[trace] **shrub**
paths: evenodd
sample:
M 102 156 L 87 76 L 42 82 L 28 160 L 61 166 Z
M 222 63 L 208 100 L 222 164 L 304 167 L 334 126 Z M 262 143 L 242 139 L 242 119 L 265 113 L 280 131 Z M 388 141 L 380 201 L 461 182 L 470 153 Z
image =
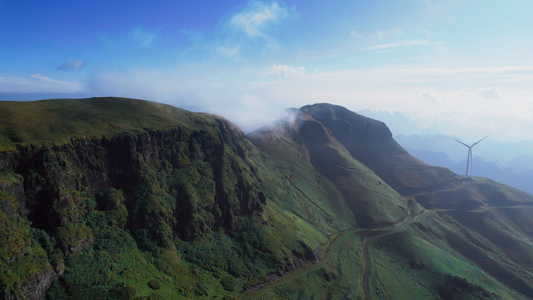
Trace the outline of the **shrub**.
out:
M 13 215 L 17 213 L 20 206 L 19 202 L 10 194 L 4 191 L 0 191 L 0 210 L 6 211 L 5 212 L 10 215 Z
M 120 227 L 124 226 L 128 218 L 128 212 L 124 204 L 122 204 L 115 210 L 108 211 L 109 217 L 113 223 Z
M 160 282 L 159 281 L 155 279 L 152 279 L 147 283 L 150 288 L 156 290 L 161 288 Z
M 90 286 L 107 285 L 111 283 L 115 280 L 115 272 L 114 274 L 115 265 L 111 256 L 106 250 L 99 250 L 95 251 L 91 248 L 86 249 L 76 253 L 67 258 L 66 266 L 67 266 L 65 273 L 62 278 L 66 284 L 70 286 L 71 292 L 74 288 L 75 285 L 79 287 L 75 289 L 85 290 Z
M 7 215 L 2 211 L 0 209 L 0 263 L 10 263 L 18 257 L 23 255 L 31 244 L 29 230 L 29 224 L 21 218 L 12 217 Z
M 220 281 L 225 290 L 230 291 L 234 291 L 236 282 L 234 277 L 228 276 L 224 276 Z
M 124 299 L 125 300 L 134 299 L 136 295 L 137 291 L 136 291 L 135 287 L 122 283 L 118 283 L 115 287 L 111 289 L 109 293 L 111 297 L 109 298 L 120 300 Z
M 122 190 L 117 190 L 113 188 L 108 188 L 96 194 L 97 204 L 99 210 L 111 210 L 118 209 L 121 204 L 123 204 L 124 200 Z
M 95 240 L 92 234 L 92 230 L 88 227 L 83 224 L 79 223 L 73 223 L 75 224 L 70 224 L 66 227 L 60 227 L 58 230 L 58 237 L 63 249 L 67 253 L 73 253 L 81 250 L 87 246 Z

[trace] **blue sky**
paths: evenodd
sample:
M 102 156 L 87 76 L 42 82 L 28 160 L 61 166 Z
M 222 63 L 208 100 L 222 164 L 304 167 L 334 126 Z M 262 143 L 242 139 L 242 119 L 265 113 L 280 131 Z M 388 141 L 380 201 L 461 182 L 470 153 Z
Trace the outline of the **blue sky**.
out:
M 179 107 L 223 115 L 248 132 L 278 117 L 285 108 L 320 102 L 335 103 L 356 111 L 365 109 L 401 113 L 420 124 L 412 133 L 432 132 L 454 135 L 469 141 L 488 135 L 494 140 L 505 141 L 533 140 L 533 53 L 533 32 L 533 1 L 499 0 L 443 1 L 434 0 L 334 1 L 297 0 L 289 1 L 50 1 L 0 0 L 0 100 L 32 100 L 55 97 L 125 96 L 168 103 Z

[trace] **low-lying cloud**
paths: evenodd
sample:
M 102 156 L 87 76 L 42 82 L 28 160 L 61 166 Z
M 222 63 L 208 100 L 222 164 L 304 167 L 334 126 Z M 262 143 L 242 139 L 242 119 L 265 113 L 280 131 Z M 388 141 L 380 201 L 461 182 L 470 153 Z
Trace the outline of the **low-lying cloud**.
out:
M 503 79 L 509 82 L 514 79 L 529 75 L 530 69 L 510 68 L 496 69 L 396 69 L 319 72 L 306 73 L 304 68 L 284 65 L 273 65 L 265 69 L 255 69 L 255 73 L 248 69 L 239 76 L 227 77 L 225 72 L 213 73 L 208 66 L 197 66 L 165 72 L 154 70 L 133 70 L 126 72 L 113 72 L 96 74 L 90 81 L 89 89 L 96 94 L 141 98 L 163 102 L 183 108 L 219 114 L 236 123 L 246 132 L 271 122 L 286 108 L 321 102 L 328 102 L 344 106 L 355 111 L 366 109 L 394 112 L 398 111 L 429 124 L 440 120 L 435 126 L 426 126 L 432 130 L 452 135 L 476 136 L 490 134 L 493 139 L 514 140 L 529 136 L 528 130 L 533 126 L 533 105 L 528 105 L 530 97 L 520 78 L 516 87 L 503 95 L 495 88 L 482 88 L 487 85 L 495 85 Z M 487 96 L 499 95 L 501 100 L 486 106 Z M 500 120 L 506 124 L 496 125 Z
M 23 90 L 29 93 L 50 92 L 83 92 L 95 96 L 117 96 L 145 99 L 169 104 L 191 110 L 219 114 L 234 122 L 247 132 L 274 121 L 285 108 L 321 102 L 328 102 L 344 106 L 355 111 L 366 109 L 378 111 L 400 112 L 427 125 L 430 131 L 475 138 L 479 136 L 490 135 L 494 140 L 509 141 L 523 139 L 533 139 L 529 131 L 533 124 L 533 106 L 529 83 L 533 78 L 533 69 L 520 67 L 454 69 L 383 69 L 315 72 L 307 72 L 304 67 L 275 64 L 267 67 L 238 70 L 230 69 L 226 70 L 214 69 L 212 65 L 200 63 L 164 71 L 157 69 L 134 69 L 123 71 L 94 72 L 85 82 L 68 82 L 37 74 L 27 77 L 10 77 L 0 74 L 0 93 L 10 93 Z M 502 81 L 506 82 L 505 94 L 496 88 Z M 487 105 L 487 99 L 496 97 L 500 100 Z

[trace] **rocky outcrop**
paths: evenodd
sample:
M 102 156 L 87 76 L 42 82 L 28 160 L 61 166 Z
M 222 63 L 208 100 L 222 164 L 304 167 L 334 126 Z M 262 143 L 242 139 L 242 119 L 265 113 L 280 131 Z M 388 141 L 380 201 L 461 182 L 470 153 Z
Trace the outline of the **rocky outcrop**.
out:
M 151 240 L 161 246 L 170 245 L 175 235 L 184 240 L 190 240 L 221 227 L 231 232 L 235 224 L 235 218 L 260 210 L 267 198 L 258 188 L 258 179 L 253 166 L 247 157 L 254 148 L 238 128 L 222 118 L 214 117 L 197 119 L 200 129 L 192 129 L 187 126 L 178 126 L 163 130 L 146 130 L 141 133 L 125 133 L 109 138 L 92 139 L 74 138 L 67 144 L 18 146 L 16 150 L 1 153 L 0 159 L 3 175 L 0 179 L 0 209 L 6 214 L 16 218 L 27 218 L 34 228 L 44 231 L 56 240 L 65 257 L 81 250 L 95 243 L 95 238 L 88 227 L 79 222 L 93 210 L 116 211 L 113 222 L 129 229 L 133 236 L 149 236 Z M 24 274 L 20 278 L 24 297 L 40 299 L 44 292 L 58 275 L 51 269 Z M 4 296 L 8 299 L 14 295 L 9 292 Z
M 246 158 L 246 150 L 251 148 L 245 136 L 226 121 L 219 118 L 212 133 L 205 130 L 192 130 L 182 127 L 167 130 L 151 131 L 138 135 L 126 134 L 109 139 L 104 138 L 99 140 L 72 139 L 69 145 L 20 147 L 1 162 L 21 181 L 2 190 L 13 197 L 3 197 L 2 206 L 6 212 L 15 212 L 21 215 L 27 215 L 35 227 L 49 231 L 56 227 L 74 223 L 83 213 L 83 197 L 90 196 L 109 188 L 123 190 L 126 205 L 133 214 L 139 213 L 144 201 L 143 189 L 161 188 L 162 193 L 176 192 L 173 215 L 181 220 L 173 220 L 185 226 L 194 221 L 191 214 L 195 213 L 216 214 L 217 222 L 208 226 L 231 226 L 231 216 L 249 213 L 260 208 L 264 197 L 253 183 L 256 179 L 252 169 L 243 162 Z M 203 230 L 202 225 L 196 224 L 180 234 L 183 238 L 192 238 Z M 147 226 L 151 217 L 161 219 L 153 215 L 141 220 L 130 220 L 131 229 Z M 190 172 L 200 178 L 191 186 L 179 176 Z M 194 199 L 197 193 L 205 194 L 209 199 Z M 162 184 L 164 178 L 167 186 L 156 186 Z M 12 204 L 14 198 L 19 205 Z M 232 175 L 228 171 L 238 171 Z

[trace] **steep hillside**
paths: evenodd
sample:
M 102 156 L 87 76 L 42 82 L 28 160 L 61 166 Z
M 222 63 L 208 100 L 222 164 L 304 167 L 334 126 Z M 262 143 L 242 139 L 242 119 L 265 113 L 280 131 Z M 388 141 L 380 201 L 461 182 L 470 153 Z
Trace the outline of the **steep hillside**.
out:
M 315 119 L 326 127 L 332 135 L 336 139 L 348 150 L 351 155 L 372 170 L 392 187 L 403 195 L 431 188 L 455 176 L 452 172 L 445 168 L 431 166 L 410 155 L 392 138 L 392 134 L 386 125 L 382 122 L 361 116 L 342 107 L 329 104 L 316 104 L 302 107 L 299 111 L 302 115 Z
M 8 299 L 184 299 L 197 298 L 310 299 L 314 297 L 336 299 L 458 298 L 479 297 L 499 299 L 533 298 L 533 196 L 482 178 L 465 179 L 444 168 L 430 166 L 411 156 L 393 140 L 387 127 L 381 122 L 362 117 L 339 106 L 319 104 L 291 110 L 293 116 L 246 136 L 234 125 L 221 117 L 191 112 L 148 101 L 117 98 L 92 98 L 0 103 L 0 281 L 0 297 Z
M 271 156 L 271 160 L 276 161 L 279 169 L 295 163 L 287 163 L 287 159 L 294 161 L 291 157 L 298 157 L 297 163 L 299 167 L 293 166 L 293 176 L 313 170 L 330 182 L 354 215 L 357 226 L 370 228 L 394 224 L 407 215 L 407 201 L 359 160 L 354 157 L 350 152 L 334 135 L 325 125 L 309 115 L 301 113 L 294 122 L 282 122 L 277 126 L 264 128 L 248 135 L 252 142 Z M 315 181 L 311 185 L 322 186 L 319 182 Z
M 98 98 L 82 100 L 59 100 L 7 104 L 11 112 L 22 111 L 33 119 L 3 120 L 2 128 L 10 128 L 11 135 L 2 137 L 9 149 L 0 153 L 0 210 L 2 232 L 0 281 L 3 297 L 40 298 L 46 289 L 51 298 L 93 299 L 100 297 L 120 297 L 124 294 L 162 296 L 166 298 L 204 296 L 211 294 L 234 295 L 247 286 L 261 281 L 268 273 L 293 266 L 293 255 L 305 255 L 332 230 L 329 226 L 323 233 L 310 226 L 293 221 L 293 214 L 282 212 L 274 204 L 265 206 L 268 199 L 291 191 L 263 163 L 259 154 L 237 127 L 220 117 L 192 113 L 160 104 L 130 99 Z M 79 136 L 77 126 L 87 129 L 88 135 Z M 337 227 L 350 222 L 339 220 Z M 24 137 L 14 141 L 13 136 Z
M 531 254 L 533 250 L 531 225 L 533 218 L 533 196 L 483 178 L 466 179 L 443 168 L 430 166 L 411 156 L 393 140 L 387 127 L 381 122 L 363 117 L 338 106 L 327 104 L 317 104 L 290 111 L 291 118 L 279 122 L 274 126 L 263 128 L 249 135 L 250 139 L 261 149 L 269 153 L 272 161 L 278 161 L 277 168 L 288 168 L 287 157 L 298 155 L 297 166 L 308 165 L 300 172 L 318 172 L 340 192 L 355 216 L 358 227 L 383 228 L 377 231 L 353 230 L 344 242 L 362 251 L 351 260 L 352 275 L 340 261 L 333 269 L 354 281 L 350 284 L 339 278 L 337 284 L 347 289 L 356 287 L 360 291 L 341 294 L 349 298 L 382 299 L 405 299 L 478 297 L 499 299 L 533 297 Z M 407 206 L 406 218 L 392 223 L 394 213 L 401 214 Z M 342 248 L 337 251 L 337 257 L 350 261 Z M 300 168 L 294 168 L 293 176 L 299 173 Z M 401 200 L 396 191 L 404 195 L 405 200 Z

